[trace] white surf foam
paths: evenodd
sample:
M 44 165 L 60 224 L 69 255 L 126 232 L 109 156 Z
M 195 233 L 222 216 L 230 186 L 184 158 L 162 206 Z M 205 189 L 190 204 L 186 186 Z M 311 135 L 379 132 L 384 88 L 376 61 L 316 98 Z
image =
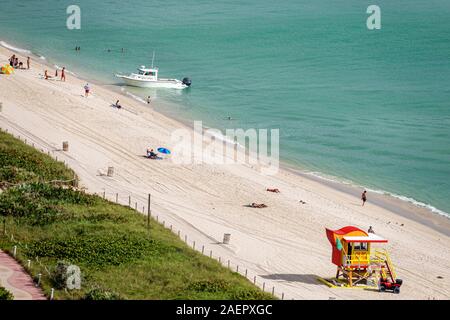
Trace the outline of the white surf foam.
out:
M 71 71 L 66 68 L 65 71 L 69 74 L 73 75 L 73 76 L 77 77 L 77 74 Z M 61 69 L 63 68 L 58 65 L 54 64 L 54 67 L 59 70 L 63 70 Z
M 438 214 L 446 218 L 450 219 L 450 214 L 435 207 L 429 204 L 416 200 L 413 198 L 396 194 L 394 193 L 382 190 L 368 188 L 363 186 L 357 185 L 349 181 L 345 181 L 345 180 L 334 177 L 317 172 L 309 171 L 311 172 L 303 172 L 306 174 L 311 175 L 320 179 L 327 181 L 346 185 L 356 187 L 375 193 L 383 195 L 392 197 L 411 204 L 417 207 L 423 208 L 427 209 L 436 214 Z
M 143 103 L 146 103 L 146 101 L 142 98 L 129 92 L 130 91 L 125 91 L 125 94 L 129 96 L 135 100 Z M 125 90 L 122 87 L 123 91 Z
M 4 41 L 0 41 L 0 45 L 6 48 L 15 52 L 26 54 L 31 54 L 31 51 L 22 48 L 14 47 L 13 45 L 9 44 Z

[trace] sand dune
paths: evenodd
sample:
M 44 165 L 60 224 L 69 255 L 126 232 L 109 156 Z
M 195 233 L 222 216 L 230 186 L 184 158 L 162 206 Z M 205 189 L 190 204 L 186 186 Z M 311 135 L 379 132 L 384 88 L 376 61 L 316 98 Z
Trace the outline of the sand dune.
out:
M 197 250 L 205 245 L 205 253 L 220 257 L 225 266 L 229 260 L 234 269 L 238 263 L 240 273 L 247 268 L 249 278 L 256 276 L 259 285 L 265 282 L 266 291 L 275 287 L 275 293 L 279 296 L 284 293 L 286 299 L 450 299 L 450 237 L 428 226 L 394 213 L 379 205 L 369 202 L 365 207 L 361 207 L 359 198 L 315 180 L 282 169 L 276 176 L 263 176 L 250 166 L 242 165 L 225 166 L 202 164 L 176 165 L 171 160 L 153 161 L 143 158 L 147 146 L 170 146 L 170 133 L 184 125 L 160 114 L 148 106 L 101 86 L 92 85 L 92 97 L 83 98 L 83 81 L 67 75 L 67 82 L 45 81 L 40 76 L 47 67 L 34 61 L 31 70 L 19 70 L 12 76 L 0 75 L 0 100 L 3 104 L 3 110 L 0 114 L 0 127 L 20 136 L 37 147 L 67 162 L 80 176 L 82 185 L 91 193 L 106 194 L 112 200 L 118 192 L 120 202 L 126 204 L 131 194 L 133 206 L 138 201 L 138 208 L 146 207 L 148 193 L 152 193 L 152 213 L 168 226 L 173 225 L 174 233 L 181 229 L 182 239 L 186 233 L 190 244 L 195 240 Z M 378 234 L 389 239 L 388 247 L 399 276 L 404 282 L 401 295 L 360 290 L 330 289 L 316 280 L 316 276 L 329 277 L 335 275 L 335 268 L 331 263 L 331 248 L 325 235 L 324 227 L 337 228 L 351 224 L 367 230 L 370 224 Z M 253 201 L 267 204 L 269 208 L 259 209 L 244 207 Z M 448 222 L 445 218 L 433 217 L 435 223 L 448 230 Z M 231 245 L 220 244 L 224 233 L 231 233 Z M 124 109 L 119 110 L 110 106 L 119 96 Z M 6 61 L 11 52 L 1 48 L 0 61 Z M 115 168 L 114 177 L 104 175 L 109 165 Z M 61 152 L 62 141 L 69 141 L 69 152 Z M 266 187 L 276 187 L 282 191 L 278 194 L 267 192 Z M 301 198 L 306 204 L 298 203 Z

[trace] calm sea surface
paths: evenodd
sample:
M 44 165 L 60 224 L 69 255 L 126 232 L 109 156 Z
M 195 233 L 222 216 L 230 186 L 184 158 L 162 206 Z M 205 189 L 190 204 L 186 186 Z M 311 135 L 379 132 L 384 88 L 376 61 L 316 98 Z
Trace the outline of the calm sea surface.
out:
M 450 213 L 450 0 L 420 0 L 375 1 L 381 8 L 382 30 L 370 31 L 366 28 L 367 8 L 374 1 L 354 0 L 286 0 L 282 1 L 262 0 L 208 1 L 202 0 L 166 1 L 132 0 L 128 1 L 110 0 L 106 1 L 78 0 L 82 15 L 82 29 L 70 31 L 66 28 L 66 9 L 73 1 L 55 0 L 26 1 L 2 0 L 2 12 L 0 20 L 0 39 L 16 47 L 25 48 L 77 73 L 108 84 L 119 85 L 113 74 L 132 71 L 141 64 L 150 65 L 153 50 L 162 76 L 181 78 L 188 75 L 193 81 L 193 87 L 182 92 L 167 90 L 128 90 L 140 96 L 152 95 L 158 100 L 170 103 L 164 113 L 185 120 L 203 120 L 204 125 L 222 128 L 280 128 L 281 156 L 286 163 L 310 171 L 412 199 Z M 224 119 L 229 116 L 237 119 L 231 123 Z M 82 46 L 80 53 L 73 50 L 76 45 Z

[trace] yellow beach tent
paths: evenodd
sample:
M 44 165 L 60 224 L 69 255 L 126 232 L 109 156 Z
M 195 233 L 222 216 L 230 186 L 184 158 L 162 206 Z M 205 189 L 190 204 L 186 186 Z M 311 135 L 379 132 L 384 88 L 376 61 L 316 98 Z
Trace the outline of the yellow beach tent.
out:
M 9 65 L 4 65 L 6 66 L 2 66 L 1 69 L 1 73 L 6 74 L 8 75 L 13 73 L 14 71 L 14 69 Z

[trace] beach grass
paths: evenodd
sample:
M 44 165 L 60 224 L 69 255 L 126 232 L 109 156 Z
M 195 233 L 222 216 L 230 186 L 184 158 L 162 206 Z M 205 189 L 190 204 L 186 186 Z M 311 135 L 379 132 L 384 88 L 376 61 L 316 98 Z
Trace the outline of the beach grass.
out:
M 242 276 L 224 267 L 218 262 L 190 248 L 173 233 L 152 219 L 148 229 L 146 217 L 127 207 L 109 202 L 97 196 L 86 194 L 71 187 L 70 182 L 65 185 L 48 184 L 48 180 L 72 180 L 75 173 L 62 164 L 28 146 L 8 134 L 0 132 L 0 179 L 2 190 L 0 194 L 0 215 L 3 219 L 0 231 L 0 249 L 11 253 L 16 245 L 16 257 L 37 281 L 41 273 L 40 285 L 48 296 L 54 287 L 54 299 L 266 299 L 274 299 L 271 295 L 262 291 Z M 81 289 L 70 290 L 66 288 L 67 268 L 70 264 L 78 266 L 81 272 Z

